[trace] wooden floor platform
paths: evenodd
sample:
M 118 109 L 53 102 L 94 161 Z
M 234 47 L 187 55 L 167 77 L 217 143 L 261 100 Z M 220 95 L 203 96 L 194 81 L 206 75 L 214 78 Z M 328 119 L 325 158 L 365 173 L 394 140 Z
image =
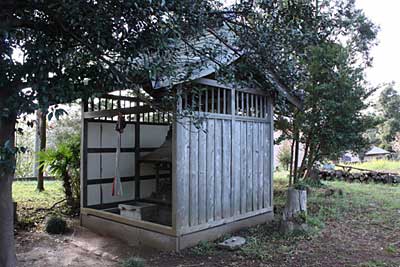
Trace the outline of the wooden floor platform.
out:
M 194 232 L 178 235 L 173 227 L 166 226 L 144 221 L 135 220 L 123 217 L 117 214 L 113 214 L 105 211 L 86 208 L 81 208 L 81 225 L 99 234 L 106 236 L 110 236 L 124 241 L 128 244 L 134 246 L 146 246 L 169 251 L 173 250 L 177 251 L 189 247 L 194 246 L 201 241 L 215 240 L 225 234 L 234 232 L 244 228 L 264 223 L 273 219 L 273 212 L 271 211 L 260 214 L 250 217 Z

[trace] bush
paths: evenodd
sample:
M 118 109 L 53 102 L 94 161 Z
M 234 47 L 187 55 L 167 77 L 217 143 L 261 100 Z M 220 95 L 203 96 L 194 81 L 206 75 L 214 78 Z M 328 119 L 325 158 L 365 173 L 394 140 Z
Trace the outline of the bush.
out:
M 123 261 L 121 265 L 123 267 L 144 267 L 145 265 L 145 260 L 139 257 L 132 257 Z
M 278 153 L 278 159 L 281 166 L 286 170 L 288 170 L 290 165 L 291 157 L 291 146 L 289 141 L 285 141 L 281 146 L 281 147 Z
M 67 229 L 67 225 L 65 220 L 59 217 L 52 216 L 48 221 L 47 220 L 45 231 L 50 234 L 63 234 L 65 233 Z
M 61 143 L 59 143 L 56 149 L 51 149 L 38 153 L 43 166 L 47 168 L 49 173 L 62 180 L 67 204 L 74 209 L 79 207 L 80 191 L 79 178 L 80 156 L 80 136 L 74 136 L 65 140 Z

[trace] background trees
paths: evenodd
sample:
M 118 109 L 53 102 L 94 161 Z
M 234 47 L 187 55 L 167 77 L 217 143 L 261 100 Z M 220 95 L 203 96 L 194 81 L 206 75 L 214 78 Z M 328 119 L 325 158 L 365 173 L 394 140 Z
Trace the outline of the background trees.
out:
M 214 16 L 207 16 L 215 7 L 215 1 L 201 1 L 191 2 L 171 1 L 167 4 L 160 1 L 43 1 L 15 1 L 5 0 L 0 2 L 0 187 L 0 266 L 15 266 L 15 254 L 13 242 L 13 212 L 11 192 L 11 186 L 14 174 L 16 148 L 14 140 L 14 131 L 16 122 L 22 119 L 24 114 L 31 113 L 40 108 L 45 113 L 50 105 L 69 102 L 78 98 L 121 88 L 134 88 L 144 80 L 148 80 L 148 73 L 167 67 L 162 64 L 162 58 L 152 64 L 145 64 L 154 53 L 166 53 L 173 58 L 175 51 L 170 47 L 173 40 L 200 29 L 206 16 L 209 24 Z M 56 109 L 51 113 L 57 117 L 62 113 Z M 166 15 L 173 13 L 174 20 L 168 19 Z M 132 60 L 140 56 L 143 63 Z M 15 51 L 19 51 L 20 57 L 16 57 Z
M 394 84 L 390 84 L 382 91 L 379 97 L 378 102 L 378 112 L 380 112 L 381 119 L 382 123 L 378 127 L 379 136 L 381 145 L 386 149 L 393 150 L 393 143 L 396 138 L 396 134 L 400 133 L 400 94 L 394 88 Z
M 267 90 L 276 97 L 281 128 L 288 136 L 309 145 L 304 161 L 307 168 L 317 159 L 332 156 L 351 142 L 359 140 L 359 132 L 365 124 L 360 111 L 364 106 L 359 100 L 368 95 L 363 79 L 362 71 L 370 62 L 368 51 L 375 39 L 376 30 L 373 24 L 356 8 L 353 0 L 321 1 L 244 1 L 223 10 L 219 1 L 112 1 L 15 1 L 5 0 L 0 3 L 0 113 L 0 218 L 10 218 L 0 221 L 0 263 L 6 267 L 14 265 L 11 189 L 17 149 L 14 144 L 15 123 L 27 113 L 40 109 L 45 113 L 52 104 L 70 102 L 78 98 L 121 88 L 133 88 L 160 72 L 174 74 L 174 69 L 169 63 L 178 53 L 175 44 L 202 33 L 205 28 L 213 29 L 225 23 L 238 38 L 230 50 L 243 56 L 240 65 L 223 67 L 219 74 L 219 78 L 228 80 L 236 76 Z M 304 96 L 304 116 L 287 105 L 283 96 L 275 95 L 275 90 L 283 86 L 290 89 L 293 94 Z M 202 57 L 213 57 L 213 47 L 196 53 Z M 57 117 L 63 112 L 56 108 L 49 113 Z M 21 57 L 15 57 L 15 51 L 20 51 Z M 341 122 L 338 116 L 345 116 Z M 341 131 L 337 137 L 336 131 Z

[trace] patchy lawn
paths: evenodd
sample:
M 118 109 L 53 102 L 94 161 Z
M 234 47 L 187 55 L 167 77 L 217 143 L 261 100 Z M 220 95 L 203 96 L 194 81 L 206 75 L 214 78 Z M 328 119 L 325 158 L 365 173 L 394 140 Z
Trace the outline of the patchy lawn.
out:
M 61 182 L 59 181 L 45 181 L 45 191 L 41 192 L 36 191 L 36 181 L 17 181 L 13 183 L 13 198 L 17 203 L 17 213 L 19 222 L 18 226 L 23 229 L 30 229 L 39 226 L 45 217 L 51 214 L 58 214 L 67 212 L 64 201 L 55 206 L 56 209 L 51 209 L 53 205 L 65 198 Z
M 120 261 L 135 255 L 146 259 L 146 267 L 169 266 L 191 267 L 200 266 L 304 266 L 343 266 L 376 267 L 381 266 L 400 267 L 400 186 L 374 184 L 363 184 L 339 182 L 328 182 L 325 187 L 312 189 L 308 198 L 309 214 L 307 219 L 311 229 L 308 233 L 303 232 L 295 233 L 289 236 L 282 236 L 278 231 L 278 221 L 243 230 L 237 234 L 247 237 L 247 243 L 240 251 L 230 252 L 219 250 L 216 246 L 216 242 L 204 242 L 194 248 L 185 250 L 180 253 L 162 253 L 151 251 L 144 251 L 138 248 L 129 248 L 120 242 L 95 235 L 77 227 L 73 227 L 74 231 L 66 236 L 49 236 L 43 233 L 31 233 L 21 232 L 17 237 L 19 266 L 121 266 Z M 284 204 L 286 183 L 285 173 L 279 173 L 274 180 L 276 212 L 278 216 Z M 39 260 L 35 255 L 40 254 Z M 41 253 L 35 248 L 40 248 Z

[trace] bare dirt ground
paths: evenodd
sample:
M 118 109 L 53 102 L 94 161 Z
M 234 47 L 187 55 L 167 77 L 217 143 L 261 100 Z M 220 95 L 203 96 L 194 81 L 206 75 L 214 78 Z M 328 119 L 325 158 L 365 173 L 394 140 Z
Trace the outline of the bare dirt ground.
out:
M 179 253 L 164 253 L 146 248 L 130 247 L 120 241 L 100 236 L 78 226 L 76 218 L 70 223 L 72 231 L 65 235 L 49 235 L 40 231 L 19 231 L 16 236 L 18 267 L 72 267 L 91 266 L 120 267 L 122 261 L 132 256 L 144 258 L 148 267 L 223 267 L 227 266 L 238 267 L 273 267 L 277 266 L 304 267 L 312 266 L 331 267 L 400 267 L 400 187 L 370 184 L 371 185 L 351 184 L 340 182 L 332 182 L 328 188 L 315 189 L 308 195 L 308 210 L 307 221 L 310 226 L 310 232 L 287 236 L 279 234 L 277 221 L 244 230 L 236 234 L 247 238 L 247 243 L 241 250 L 230 252 L 218 249 L 215 242 L 206 242 L 194 248 L 187 249 Z M 280 214 L 285 200 L 284 189 L 275 191 L 275 202 L 276 214 Z
M 400 252 L 400 229 L 387 229 L 381 225 L 361 225 L 354 227 L 359 224 L 350 220 L 344 220 L 340 223 L 333 221 L 327 223 L 326 227 L 316 236 L 295 241 L 295 245 L 292 244 L 293 240 L 271 240 L 270 255 L 264 259 L 246 256 L 239 252 L 228 252 L 215 249 L 206 250 L 199 253 L 192 249 L 186 250 L 181 253 L 162 253 L 147 249 L 140 249 L 133 247 L 129 247 L 123 243 L 113 239 L 101 236 L 76 226 L 71 234 L 60 236 L 51 236 L 45 233 L 35 232 L 21 232 L 16 235 L 18 264 L 19 267 L 31 267 L 54 266 L 60 267 L 103 266 L 109 267 L 120 266 L 120 261 L 133 255 L 142 257 L 146 259 L 147 266 L 156 267 L 176 266 L 181 267 L 214 266 L 222 267 L 227 266 L 258 266 L 262 267 L 275 266 L 347 266 L 373 267 L 383 266 L 400 267 L 400 253 L 393 253 L 386 250 L 388 244 L 394 244 Z

